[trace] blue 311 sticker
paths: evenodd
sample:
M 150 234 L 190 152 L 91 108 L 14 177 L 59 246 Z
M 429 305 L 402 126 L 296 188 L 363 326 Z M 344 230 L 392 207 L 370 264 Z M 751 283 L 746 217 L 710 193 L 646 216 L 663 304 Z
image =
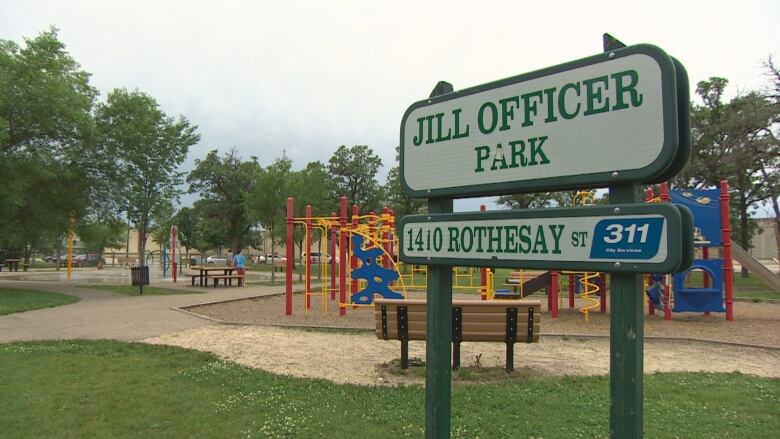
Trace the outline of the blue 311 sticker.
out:
M 591 258 L 645 260 L 653 258 L 658 253 L 664 220 L 663 218 L 618 218 L 601 220 L 596 224 L 593 235 L 594 237 L 590 255 Z

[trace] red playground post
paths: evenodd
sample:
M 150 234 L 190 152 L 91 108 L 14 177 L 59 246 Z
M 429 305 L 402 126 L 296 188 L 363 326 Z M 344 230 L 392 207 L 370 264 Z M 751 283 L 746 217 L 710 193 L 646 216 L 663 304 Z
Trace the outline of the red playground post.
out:
M 342 196 L 340 206 L 340 220 L 339 243 L 340 256 L 339 269 L 340 273 L 339 300 L 339 315 L 343 317 L 346 313 L 345 305 L 346 303 L 346 264 L 348 263 L 346 255 L 346 250 L 347 200 L 345 196 Z
M 574 275 L 570 274 L 568 276 L 568 302 L 569 308 L 575 308 L 575 298 L 576 278 Z
M 731 230 L 729 214 L 729 186 L 727 181 L 723 180 L 720 185 L 721 228 L 722 232 L 722 236 L 723 256 L 724 264 L 723 268 L 725 284 L 725 295 L 726 321 L 733 321 L 733 265 L 731 247 Z
M 312 210 L 312 206 L 307 204 L 305 209 L 306 221 L 306 229 L 305 240 L 306 250 L 305 273 L 306 280 L 305 281 L 305 309 L 307 310 L 311 308 L 311 244 Z
M 294 228 L 293 217 L 293 198 L 288 196 L 287 203 L 287 213 L 286 224 L 287 228 L 286 243 L 286 308 L 286 315 L 292 315 L 293 299 L 292 295 L 293 273 L 293 260 L 294 256 L 293 239 Z M 274 268 L 272 262 L 272 271 Z
M 330 231 L 330 243 L 329 247 L 330 263 L 331 295 L 330 300 L 336 300 L 336 263 L 337 257 L 336 252 L 337 226 L 331 226 Z M 331 217 L 334 221 L 338 221 L 338 217 L 337 217 L 335 212 L 331 212 Z
M 395 231 L 395 212 L 391 209 L 389 211 L 390 219 L 390 223 L 389 244 L 389 253 L 391 258 L 393 262 L 396 262 L 395 253 L 394 243 L 395 237 L 394 231 Z

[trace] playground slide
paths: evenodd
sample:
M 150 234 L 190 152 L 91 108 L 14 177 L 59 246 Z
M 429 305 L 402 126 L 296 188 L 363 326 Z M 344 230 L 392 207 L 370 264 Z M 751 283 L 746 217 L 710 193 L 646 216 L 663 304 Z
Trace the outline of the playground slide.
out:
M 535 278 L 525 282 L 522 287 L 523 294 L 527 297 L 535 292 L 545 288 L 550 284 L 551 280 L 551 275 L 549 271 Z
M 731 244 L 732 250 L 732 258 L 747 268 L 767 285 L 772 288 L 775 292 L 780 292 L 780 277 L 767 268 L 732 240 Z

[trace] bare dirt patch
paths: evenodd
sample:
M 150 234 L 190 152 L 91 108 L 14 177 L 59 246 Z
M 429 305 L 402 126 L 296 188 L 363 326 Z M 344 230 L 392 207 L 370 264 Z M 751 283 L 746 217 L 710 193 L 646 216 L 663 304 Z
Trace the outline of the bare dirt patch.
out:
M 780 303 L 767 303 L 737 302 L 735 306 L 735 320 L 727 323 L 723 313 L 714 313 L 709 316 L 692 313 L 674 314 L 672 321 L 664 321 L 662 315 L 646 316 L 644 323 L 646 336 L 677 337 L 712 340 L 780 348 Z M 312 298 L 312 309 L 304 313 L 304 294 L 294 294 L 293 316 L 285 316 L 285 299 L 283 295 L 278 295 L 186 308 L 189 311 L 227 322 L 276 325 L 317 326 L 371 329 L 375 327 L 373 307 L 349 307 L 343 317 L 338 317 L 338 306 L 336 302 L 323 303 L 319 298 Z M 563 308 L 569 303 L 562 300 L 559 319 L 551 319 L 548 312 L 542 314 L 542 334 L 579 334 L 608 336 L 610 322 L 609 313 L 591 312 L 587 324 L 578 309 Z M 476 299 L 474 294 L 455 294 L 454 299 Z M 424 293 L 411 293 L 410 298 L 424 298 Z M 542 296 L 542 310 L 547 311 L 546 301 Z
M 303 309 L 303 294 L 295 294 L 294 316 L 284 316 L 284 296 L 274 296 L 190 307 L 189 311 L 227 322 L 246 323 L 250 325 L 217 324 L 145 340 L 151 343 L 167 344 L 207 351 L 244 365 L 294 377 L 327 379 L 334 382 L 369 385 L 423 383 L 420 377 L 392 374 L 382 365 L 400 357 L 399 342 L 378 340 L 372 331 L 375 326 L 372 307 L 348 308 L 346 317 L 339 317 L 336 302 L 325 304 L 316 297 L 312 302 L 313 308 L 306 314 Z M 662 340 L 647 340 L 645 344 L 645 371 L 649 373 L 678 371 L 739 372 L 780 379 L 780 349 L 776 335 L 780 329 L 780 304 L 740 302 L 736 304 L 735 322 L 726 322 L 721 314 L 711 315 L 675 314 L 673 322 L 664 321 L 661 316 L 646 316 L 645 321 L 646 336 L 685 337 L 767 346 L 771 349 L 725 345 L 692 341 Z M 583 339 L 567 336 L 547 336 L 537 344 L 517 344 L 515 349 L 517 373 L 537 375 L 599 375 L 609 373 L 609 342 L 607 338 Z M 609 335 L 609 314 L 592 313 L 587 324 L 577 310 L 563 309 L 559 319 L 553 321 L 546 312 L 542 317 L 542 333 Z M 462 366 L 478 363 L 485 367 L 501 368 L 504 364 L 505 346 L 501 343 L 462 343 Z M 276 325 L 352 328 L 368 329 L 364 332 L 323 331 Z M 424 342 L 410 342 L 410 357 L 426 358 Z M 456 295 L 456 298 L 474 298 L 474 295 Z M 543 310 L 547 301 L 542 300 Z
M 364 385 L 395 384 L 423 384 L 421 377 L 391 374 L 381 365 L 399 357 L 399 342 L 378 340 L 373 333 L 342 333 L 324 332 L 293 328 L 215 324 L 179 333 L 145 340 L 150 343 L 165 344 L 211 352 L 221 357 L 247 366 L 294 377 L 324 379 L 338 383 L 351 383 Z M 649 373 L 678 371 L 739 372 L 780 379 L 780 352 L 763 349 L 715 345 L 696 342 L 648 341 L 645 345 L 645 371 Z M 609 373 L 609 341 L 605 339 L 565 339 L 545 336 L 536 344 L 517 344 L 515 349 L 517 373 L 537 375 L 601 375 Z M 462 365 L 473 365 L 479 355 L 482 367 L 504 367 L 505 346 L 500 343 L 462 343 Z M 425 358 L 425 345 L 421 342 L 410 342 L 410 356 Z

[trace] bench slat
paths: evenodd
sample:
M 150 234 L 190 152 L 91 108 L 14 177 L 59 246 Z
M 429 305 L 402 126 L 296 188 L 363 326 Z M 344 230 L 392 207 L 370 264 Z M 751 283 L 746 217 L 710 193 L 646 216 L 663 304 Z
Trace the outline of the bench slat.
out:
M 506 331 L 506 323 L 476 323 L 463 321 L 462 326 L 462 333 L 494 333 L 503 335 Z M 408 331 L 426 332 L 426 322 L 408 322 Z M 522 332 L 527 333 L 528 324 L 524 321 L 519 321 L 517 325 L 518 335 Z M 391 324 L 389 317 L 387 326 L 388 334 L 392 331 L 398 332 L 397 324 Z M 376 322 L 375 328 L 381 339 L 381 322 Z M 534 329 L 537 330 L 540 323 L 534 322 Z
M 498 323 L 505 324 L 506 320 L 506 316 L 505 311 L 494 313 L 472 313 L 462 312 L 462 318 L 464 322 L 487 323 Z M 426 314 L 422 312 L 408 312 L 407 316 L 408 322 L 426 321 Z M 527 321 L 528 317 L 527 310 L 520 308 L 517 315 L 518 321 Z M 397 321 L 397 314 L 395 309 L 387 309 L 388 320 Z M 381 310 L 375 312 L 375 321 L 381 321 Z M 535 308 L 534 313 L 534 319 L 539 319 L 539 310 Z
M 532 304 L 524 303 L 518 305 L 516 300 L 501 300 L 499 301 L 469 301 L 473 303 L 461 305 L 453 304 L 453 307 L 461 307 L 463 314 L 505 314 L 507 308 L 518 308 L 518 314 L 527 312 L 528 308 L 533 308 L 536 315 L 540 310 L 540 306 L 538 301 Z M 410 320 L 416 319 L 416 315 L 413 319 L 413 314 L 418 314 L 425 315 L 426 309 L 423 305 L 412 305 L 407 306 L 407 311 Z M 397 304 L 388 304 L 387 307 L 388 312 L 395 312 Z M 480 304 L 483 303 L 490 303 L 492 306 L 485 306 Z M 379 310 L 382 304 L 379 304 Z
M 504 342 L 506 334 L 504 330 L 497 332 L 463 332 L 462 341 Z M 426 333 L 425 329 L 421 330 L 413 330 L 409 329 L 408 334 L 409 340 L 426 340 Z M 517 326 L 518 334 L 516 343 L 523 343 L 527 342 L 526 336 L 528 329 L 527 324 Z M 398 340 L 398 331 L 395 329 L 388 329 L 388 340 Z M 534 331 L 533 342 L 538 342 L 539 338 L 540 324 L 534 324 Z M 376 332 L 378 338 L 382 339 L 381 326 Z

